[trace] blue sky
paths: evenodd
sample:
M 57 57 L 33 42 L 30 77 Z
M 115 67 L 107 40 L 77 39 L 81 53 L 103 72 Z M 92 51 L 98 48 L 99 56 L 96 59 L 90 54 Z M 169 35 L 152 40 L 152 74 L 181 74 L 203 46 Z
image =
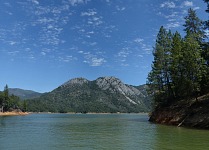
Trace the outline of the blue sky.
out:
M 14 0 L 0 0 L 0 65 L 1 69 L 0 76 L 0 84 L 1 90 L 7 84 L 11 87 L 34 90 L 40 92 L 48 92 L 52 90 L 70 79 L 77 77 L 83 77 L 92 80 L 102 76 L 114 76 L 119 78 L 126 84 L 138 85 L 145 84 L 148 72 L 150 71 L 153 58 L 152 53 L 153 48 L 157 34 L 161 25 L 173 31 L 182 32 L 183 19 L 190 7 L 196 10 L 201 19 L 207 19 L 207 14 L 205 13 L 206 5 L 202 0 Z

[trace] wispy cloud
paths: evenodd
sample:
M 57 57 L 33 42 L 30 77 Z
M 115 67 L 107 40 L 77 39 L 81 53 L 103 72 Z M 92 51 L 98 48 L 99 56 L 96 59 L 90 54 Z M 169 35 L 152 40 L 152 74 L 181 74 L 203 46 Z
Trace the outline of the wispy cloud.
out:
M 129 48 L 130 47 L 126 47 L 124 48 L 123 48 L 119 51 L 115 57 L 117 62 L 121 63 L 120 64 L 120 66 L 125 66 L 123 67 L 129 66 L 128 59 L 129 61 L 129 57 L 132 52 Z
M 182 2 L 180 1 L 166 1 L 161 4 L 160 3 L 160 8 L 163 11 L 159 11 L 158 14 L 163 17 L 167 20 L 167 23 L 163 25 L 168 29 L 177 28 L 181 27 L 184 21 L 184 17 L 187 12 L 188 7 L 194 7 L 195 9 L 199 9 L 199 7 L 195 7 L 195 6 L 192 1 L 189 1 L 187 0 Z M 163 9 L 165 8 L 172 8 L 172 10 L 167 9 L 165 12 Z
M 103 58 L 98 58 L 94 57 L 90 59 L 88 59 L 87 63 L 88 63 L 92 66 L 100 66 L 107 61 Z
M 134 42 L 139 43 L 143 42 L 145 40 L 141 38 L 136 38 L 134 41 Z
M 58 57 L 59 61 L 68 63 L 69 62 L 73 60 L 77 60 L 77 58 L 72 56 L 73 55 L 68 55 L 66 56 L 60 56 Z
M 174 2 L 167 1 L 161 4 L 160 5 L 161 8 L 175 8 L 176 6 Z
M 85 12 L 81 12 L 81 16 L 93 16 L 97 14 L 97 12 L 93 9 L 89 9 L 89 10 Z
M 84 4 L 90 1 L 91 0 L 69 0 L 69 3 L 73 6 L 75 6 L 79 4 Z
M 191 1 L 184 1 L 182 4 L 183 7 L 193 7 L 193 2 Z
M 94 67 L 98 66 L 102 66 L 103 64 L 107 62 L 104 57 L 97 55 L 100 53 L 94 54 L 93 54 L 90 52 L 78 51 L 78 53 L 83 55 L 84 57 L 84 58 L 83 62 L 89 64 L 89 66 L 93 66 Z
M 37 5 L 39 5 L 39 1 L 37 0 L 32 0 L 33 3 Z
M 181 23 L 179 22 L 173 22 L 166 24 L 166 26 L 165 27 L 169 29 L 174 28 L 180 27 L 181 25 Z
M 123 11 L 127 8 L 123 6 L 124 7 L 116 6 L 116 10 L 119 11 Z

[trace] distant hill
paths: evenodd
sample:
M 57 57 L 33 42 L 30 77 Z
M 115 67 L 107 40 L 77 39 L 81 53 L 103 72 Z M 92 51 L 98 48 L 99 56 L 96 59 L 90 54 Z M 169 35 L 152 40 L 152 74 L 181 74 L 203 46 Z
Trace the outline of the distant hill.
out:
M 17 96 L 21 98 L 19 99 L 31 99 L 39 97 L 43 94 L 41 93 L 40 93 L 30 90 L 25 90 L 17 88 L 9 88 L 9 94 L 12 95 L 12 94 Z
M 90 81 L 86 79 L 82 78 L 77 78 L 70 80 L 57 88 L 51 92 L 43 94 L 38 98 L 28 101 L 28 107 L 29 111 L 60 112 L 80 112 L 84 113 L 89 112 L 126 112 L 124 113 L 132 112 L 148 112 L 150 109 L 150 100 L 147 94 L 146 90 L 147 86 L 146 85 L 138 86 L 133 86 L 125 84 L 117 78 L 113 77 L 101 77 L 93 81 Z

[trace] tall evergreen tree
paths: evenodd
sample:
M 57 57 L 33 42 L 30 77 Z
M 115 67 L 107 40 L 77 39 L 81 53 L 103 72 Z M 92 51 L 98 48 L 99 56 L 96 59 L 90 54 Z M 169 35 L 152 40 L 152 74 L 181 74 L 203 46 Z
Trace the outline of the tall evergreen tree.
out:
M 200 44 L 202 44 L 203 40 L 205 36 L 204 27 L 204 22 L 200 19 L 197 17 L 196 11 L 191 8 L 189 9 L 188 10 L 188 14 L 185 18 L 185 24 L 183 26 L 185 27 L 184 31 L 186 31 L 186 35 L 194 36 L 195 38 L 199 43 Z
M 200 84 L 202 77 L 203 71 L 203 67 L 204 61 L 202 57 L 201 56 L 201 49 L 199 43 L 193 34 L 188 34 L 185 40 L 184 39 L 183 48 L 183 71 L 184 73 L 183 78 L 182 76 L 184 82 L 182 83 L 184 94 L 184 96 L 188 97 L 189 96 L 193 96 L 200 92 Z
M 6 111 L 9 109 L 10 98 L 9 95 L 9 89 L 7 83 L 5 87 L 4 88 L 4 92 L 3 90 L 4 95 L 3 106 Z
M 183 70 L 183 52 L 182 48 L 183 46 L 183 39 L 181 37 L 180 33 L 176 32 L 175 33 L 173 37 L 172 43 L 171 56 L 171 64 L 170 68 L 171 74 L 172 84 L 173 92 L 173 96 L 177 99 L 181 97 L 182 93 L 183 92 L 181 83 L 183 83 L 183 78 L 182 78 L 184 73 Z
M 162 101 L 168 100 L 170 96 L 171 91 L 170 93 L 171 88 L 170 83 L 170 74 L 169 70 L 170 58 L 171 43 L 172 36 L 171 32 L 167 32 L 165 28 L 162 25 L 157 36 L 156 42 L 153 53 L 154 57 L 153 66 L 152 64 L 152 69 L 148 76 L 148 85 L 150 86 L 151 92 L 154 92 L 155 100 L 156 103 L 158 103 Z

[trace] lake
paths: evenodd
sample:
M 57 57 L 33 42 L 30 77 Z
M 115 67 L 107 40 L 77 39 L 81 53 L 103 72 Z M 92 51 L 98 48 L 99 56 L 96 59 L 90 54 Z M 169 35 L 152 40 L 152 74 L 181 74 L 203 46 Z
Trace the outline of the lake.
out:
M 169 126 L 158 125 L 147 122 L 148 116 L 145 114 L 31 114 L 26 116 L 20 116 L 0 117 L 0 149 L 5 150 L 72 150 L 76 149 L 87 150 L 111 150 L 109 149 L 119 150 L 186 150 L 190 149 L 195 150 L 209 149 L 209 131 L 203 130 L 188 129 Z

